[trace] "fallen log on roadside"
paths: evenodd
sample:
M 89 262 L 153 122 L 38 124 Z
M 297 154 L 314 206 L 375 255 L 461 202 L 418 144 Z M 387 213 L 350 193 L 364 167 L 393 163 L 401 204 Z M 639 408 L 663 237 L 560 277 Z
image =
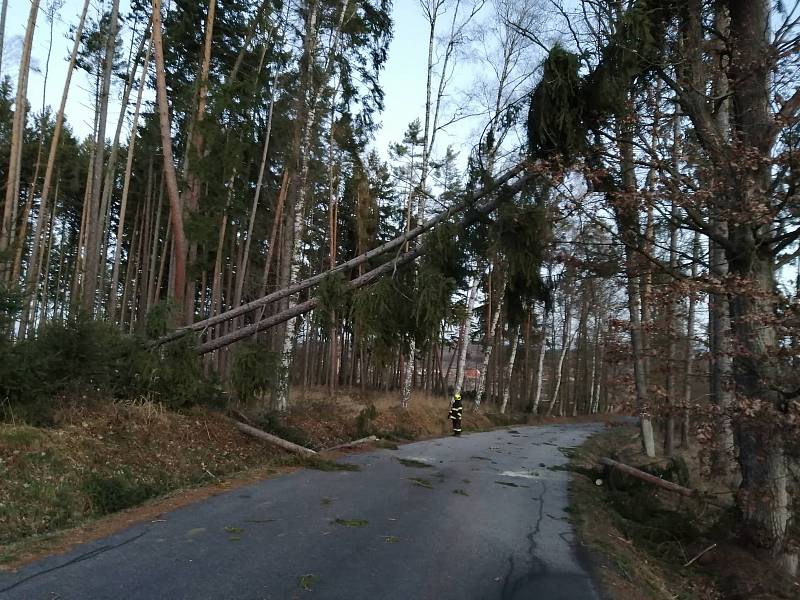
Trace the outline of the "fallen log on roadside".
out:
M 603 465 L 626 474 L 627 475 L 686 497 L 698 497 L 702 494 L 696 490 L 691 489 L 660 478 L 644 471 L 606 457 L 601 457 L 598 462 Z
M 378 437 L 374 435 L 370 435 L 370 436 L 341 444 L 328 448 L 324 449 L 323 452 L 327 452 L 343 448 L 351 447 L 367 443 L 378 441 Z
M 293 443 L 236 420 L 235 423 L 236 427 L 243 432 L 263 441 L 299 455 L 309 457 L 318 455 L 316 451 L 310 449 Z

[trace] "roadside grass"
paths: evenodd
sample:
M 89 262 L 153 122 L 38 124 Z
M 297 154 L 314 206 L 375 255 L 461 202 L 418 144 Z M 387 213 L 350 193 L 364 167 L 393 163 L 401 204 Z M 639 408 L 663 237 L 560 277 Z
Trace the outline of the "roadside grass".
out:
M 52 533 L 77 526 L 97 518 L 130 508 L 174 491 L 219 482 L 220 478 L 265 465 L 281 465 L 287 462 L 285 457 L 240 434 L 227 419 L 216 413 L 198 411 L 181 414 L 168 411 L 157 411 L 141 404 L 112 404 L 88 413 L 82 410 L 74 415 L 62 415 L 59 427 L 49 429 L 0 424 L 0 520 L 0 563 L 8 563 L 27 550 L 26 541 L 32 547 L 46 543 Z
M 141 518 L 157 518 L 159 502 L 173 508 L 222 490 L 232 480 L 246 481 L 299 467 L 330 471 L 358 471 L 360 466 L 317 457 L 310 459 L 290 455 L 240 433 L 223 413 L 198 408 L 176 412 L 146 398 L 118 402 L 57 399 L 46 426 L 36 427 L 17 421 L 0 425 L 0 565 L 14 566 L 51 550 L 68 548 L 72 544 L 98 538 Z M 312 448 L 322 449 L 372 434 L 382 438 L 373 447 L 397 450 L 399 442 L 436 437 L 450 432 L 446 398 L 415 395 L 408 410 L 400 409 L 394 394 L 369 394 L 363 397 L 342 392 L 335 400 L 324 399 L 324 390 L 309 391 L 306 398 L 293 394 L 290 412 L 278 416 L 257 403 L 235 407 L 259 426 Z M 465 430 L 487 430 L 511 423 L 537 422 L 524 415 L 498 417 L 469 410 L 465 416 Z M 426 478 L 412 478 L 412 484 L 432 490 L 434 483 Z M 427 468 L 431 465 L 404 458 L 399 462 L 410 468 Z M 431 479 L 441 482 L 441 474 L 434 474 Z
M 687 578 L 687 574 L 675 572 L 679 565 L 651 555 L 643 546 L 644 539 L 639 537 L 640 529 L 628 526 L 637 523 L 632 519 L 628 519 L 617 511 L 613 497 L 615 493 L 604 480 L 602 486 L 596 485 L 598 479 L 605 480 L 604 471 L 597 466 L 597 459 L 630 447 L 638 443 L 636 429 L 629 427 L 614 427 L 592 437 L 570 453 L 570 464 L 563 469 L 575 472 L 570 484 L 571 508 L 569 518 L 575 526 L 582 542 L 592 550 L 598 573 L 609 595 L 616 600 L 672 600 L 678 598 L 684 600 L 714 598 L 713 589 Z
M 719 492 L 725 487 L 708 475 L 702 452 L 697 448 L 678 451 L 670 458 L 649 459 L 641 453 L 638 429 L 630 426 L 615 426 L 595 435 L 570 453 L 570 461 L 565 469 L 574 472 L 570 485 L 571 509 L 568 513 L 584 546 L 591 548 L 596 569 L 609 595 L 616 600 L 707 600 L 719 598 L 776 599 L 795 599 L 800 597 L 798 585 L 783 578 L 768 564 L 740 546 L 735 537 L 737 519 L 731 506 L 732 494 Z M 599 466 L 597 460 L 603 456 L 610 457 L 663 478 L 706 493 L 714 499 L 685 498 Z

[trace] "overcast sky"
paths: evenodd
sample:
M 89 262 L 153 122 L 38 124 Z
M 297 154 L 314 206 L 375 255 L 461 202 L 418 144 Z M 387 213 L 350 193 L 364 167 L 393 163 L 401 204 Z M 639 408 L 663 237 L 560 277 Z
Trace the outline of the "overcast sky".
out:
M 379 119 L 382 124 L 381 130 L 376 134 L 375 146 L 383 153 L 391 142 L 400 140 L 408 123 L 423 116 L 427 52 L 427 25 L 422 16 L 416 0 L 394 0 L 395 28 L 387 65 L 381 79 L 385 94 L 385 110 Z M 69 38 L 69 27 L 77 24 L 83 0 L 66 0 L 55 20 L 53 30 L 53 44 L 47 88 L 46 101 L 54 110 L 58 106 L 66 72 L 65 64 L 71 50 L 72 42 Z M 10 0 L 8 10 L 2 74 L 11 76 L 15 86 L 21 45 L 30 7 L 30 0 Z M 67 111 L 67 120 L 79 138 L 92 133 L 93 103 L 86 73 L 77 71 L 73 79 Z M 37 23 L 32 60 L 33 70 L 30 76 L 28 96 L 34 111 L 40 111 L 44 86 L 44 74 L 49 42 L 49 24 L 42 11 Z M 438 145 L 443 150 L 447 144 L 453 144 L 466 157 L 470 145 L 467 140 L 478 125 L 476 119 L 451 126 Z M 466 65 L 454 82 L 456 89 L 467 86 L 470 78 L 470 66 Z M 108 130 L 113 132 L 120 106 L 112 98 Z M 124 15 L 128 10 L 128 0 L 122 0 L 121 9 Z M 100 3 L 93 0 L 95 14 Z M 46 0 L 41 2 L 42 9 L 48 4 Z

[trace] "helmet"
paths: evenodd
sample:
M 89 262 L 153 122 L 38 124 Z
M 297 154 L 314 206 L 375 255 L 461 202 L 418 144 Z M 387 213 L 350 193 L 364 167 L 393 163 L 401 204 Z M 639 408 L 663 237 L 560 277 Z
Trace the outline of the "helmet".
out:
M 461 395 L 460 393 L 456 393 L 454 396 L 454 399 L 457 400 L 461 400 Z

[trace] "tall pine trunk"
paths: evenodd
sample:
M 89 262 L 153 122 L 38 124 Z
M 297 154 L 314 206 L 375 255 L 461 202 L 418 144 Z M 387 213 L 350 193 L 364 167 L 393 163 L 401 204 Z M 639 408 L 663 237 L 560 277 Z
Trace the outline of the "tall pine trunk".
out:
M 82 308 L 89 316 L 94 314 L 99 271 L 101 261 L 105 264 L 105 257 L 99 256 L 100 239 L 103 233 L 102 195 L 105 155 L 105 137 L 112 76 L 116 46 L 119 5 L 119 0 L 113 0 L 109 29 L 106 36 L 104 63 L 99 98 L 97 129 L 95 140 L 94 159 L 90 204 L 87 213 L 87 232 L 85 274 L 83 285 Z
M 10 274 L 9 263 L 5 255 L 13 242 L 14 229 L 16 225 L 11 216 L 15 214 L 19 196 L 22 151 L 24 140 L 26 117 L 26 106 L 27 88 L 30 65 L 30 60 L 40 0 L 32 0 L 21 53 L 9 152 L 9 163 L 8 167 L 2 219 L 0 223 L 0 281 L 8 280 Z
M 161 0 L 153 0 L 152 26 L 153 30 L 153 45 L 155 60 L 157 99 L 162 150 L 164 161 L 164 174 L 167 192 L 170 204 L 170 219 L 172 227 L 174 250 L 171 265 L 174 275 L 171 285 L 174 294 L 173 301 L 180 311 L 179 322 L 183 321 L 183 314 L 186 283 L 186 241 L 183 222 L 183 209 L 179 191 L 173 154 L 168 101 L 166 87 L 166 78 L 161 27 Z

